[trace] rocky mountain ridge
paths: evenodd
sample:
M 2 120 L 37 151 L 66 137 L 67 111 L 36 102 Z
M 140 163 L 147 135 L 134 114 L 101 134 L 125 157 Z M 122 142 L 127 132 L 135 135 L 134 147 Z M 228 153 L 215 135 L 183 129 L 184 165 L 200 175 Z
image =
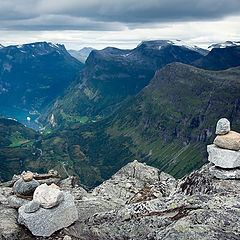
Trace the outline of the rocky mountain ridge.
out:
M 17 206 L 15 201 L 13 202 L 13 193 L 11 185 L 1 184 L 0 189 L 0 239 L 8 240 L 21 239 L 91 239 L 153 239 L 162 239 L 167 240 L 192 238 L 195 239 L 230 239 L 237 240 L 239 236 L 239 223 L 238 219 L 240 214 L 239 208 L 240 180 L 219 179 L 215 178 L 209 171 L 211 164 L 204 165 L 201 169 L 195 171 L 180 180 L 176 180 L 169 175 L 162 172 L 155 168 L 146 165 L 135 160 L 124 167 L 108 180 L 93 190 L 92 193 L 88 193 L 77 185 L 72 177 L 57 182 L 63 191 L 67 191 L 73 195 L 75 199 L 75 203 L 78 213 L 78 220 L 70 226 L 56 232 L 51 237 L 45 238 L 33 236 L 30 231 L 17 223 L 18 214 L 16 209 L 24 203 Z M 47 178 L 45 177 L 42 182 L 46 181 L 51 184 L 51 174 Z M 20 178 L 15 177 L 15 181 Z

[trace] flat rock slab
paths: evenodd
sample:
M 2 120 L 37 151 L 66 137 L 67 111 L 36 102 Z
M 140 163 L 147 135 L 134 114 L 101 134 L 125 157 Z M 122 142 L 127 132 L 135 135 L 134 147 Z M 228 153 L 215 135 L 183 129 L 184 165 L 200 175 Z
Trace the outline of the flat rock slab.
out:
M 219 135 L 215 138 L 214 143 L 216 145 L 222 148 L 232 150 L 236 150 L 236 151 L 240 150 L 240 134 L 234 131 L 230 131 L 230 132 L 224 135 Z
M 33 213 L 26 213 L 25 211 L 26 205 L 19 208 L 19 213 L 18 222 L 24 225 L 31 231 L 33 235 L 47 237 L 52 235 L 56 231 L 69 226 L 78 219 L 78 213 L 74 201 L 74 197 L 70 194 L 64 191 L 64 200 L 58 206 L 48 209 L 41 208 Z
M 208 160 L 214 164 L 216 166 L 223 168 L 230 169 L 240 167 L 240 151 L 236 151 L 225 149 L 220 148 L 218 147 L 214 144 L 207 146 L 207 151 L 209 155 L 208 158 Z
M 240 169 L 228 169 L 230 170 L 223 169 L 213 166 L 209 168 L 209 172 L 214 176 L 219 179 L 240 179 Z

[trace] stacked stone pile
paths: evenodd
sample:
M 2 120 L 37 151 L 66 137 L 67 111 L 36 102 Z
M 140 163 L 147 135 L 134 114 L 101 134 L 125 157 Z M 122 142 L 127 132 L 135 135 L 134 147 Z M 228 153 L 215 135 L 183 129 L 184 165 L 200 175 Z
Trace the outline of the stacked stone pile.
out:
M 9 205 L 14 208 L 18 208 L 27 203 L 33 198 L 33 194 L 36 188 L 40 185 L 38 181 L 34 179 L 33 174 L 32 172 L 24 172 L 20 175 L 22 176 L 14 183 L 13 188 L 14 195 L 9 196 L 7 200 L 8 200 Z
M 207 150 L 209 155 L 208 160 L 215 165 L 210 168 L 211 174 L 220 179 L 240 179 L 240 134 L 234 131 L 230 131 L 230 122 L 226 118 L 222 118 L 217 122 L 216 132 L 217 136 L 214 140 L 213 144 L 207 146 Z
M 18 213 L 19 213 L 18 220 L 19 223 L 24 225 L 31 231 L 33 235 L 47 237 L 51 235 L 58 230 L 69 226 L 78 219 L 78 213 L 74 201 L 74 197 L 70 193 L 61 191 L 57 185 L 53 184 L 49 186 L 45 183 L 37 187 L 34 192 L 33 196 L 33 200 L 26 204 L 20 207 Z

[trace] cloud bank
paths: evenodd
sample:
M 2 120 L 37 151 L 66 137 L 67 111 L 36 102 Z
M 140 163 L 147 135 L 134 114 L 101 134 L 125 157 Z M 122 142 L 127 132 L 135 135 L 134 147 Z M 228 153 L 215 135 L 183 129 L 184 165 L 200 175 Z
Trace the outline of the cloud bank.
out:
M 146 0 L 148 1 L 135 0 L 66 0 L 0 0 L 0 30 L 7 30 L 35 31 L 44 30 L 92 30 L 99 31 L 122 30 L 128 28 L 135 29 L 140 27 L 143 28 L 149 26 L 149 24 L 154 24 L 174 22 L 203 21 L 218 20 L 228 16 L 237 16 L 240 12 L 240 0 Z

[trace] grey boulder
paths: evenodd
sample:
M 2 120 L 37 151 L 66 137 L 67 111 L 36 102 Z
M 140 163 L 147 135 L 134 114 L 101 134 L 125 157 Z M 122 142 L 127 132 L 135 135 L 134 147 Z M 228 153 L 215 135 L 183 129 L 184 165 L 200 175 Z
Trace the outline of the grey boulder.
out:
M 34 179 L 31 181 L 26 182 L 21 178 L 15 182 L 13 186 L 13 189 L 15 193 L 25 196 L 32 196 L 35 190 L 39 185 L 39 182 Z
M 235 168 L 240 167 L 240 151 L 236 151 L 225 149 L 220 148 L 213 144 L 207 146 L 207 151 L 209 155 L 208 158 L 208 160 L 217 166 L 223 168 Z
M 55 232 L 61 229 L 69 226 L 78 219 L 78 213 L 74 201 L 74 197 L 70 194 L 64 191 L 64 200 L 58 206 L 48 209 L 41 208 L 33 213 L 25 213 L 26 205 L 19 208 L 19 212 L 18 221 L 19 223 L 24 225 L 31 231 L 33 235 L 46 237 L 50 236 Z
M 229 120 L 225 118 L 221 118 L 217 123 L 216 130 L 216 134 L 219 135 L 225 134 L 229 132 L 230 130 L 230 124 Z

